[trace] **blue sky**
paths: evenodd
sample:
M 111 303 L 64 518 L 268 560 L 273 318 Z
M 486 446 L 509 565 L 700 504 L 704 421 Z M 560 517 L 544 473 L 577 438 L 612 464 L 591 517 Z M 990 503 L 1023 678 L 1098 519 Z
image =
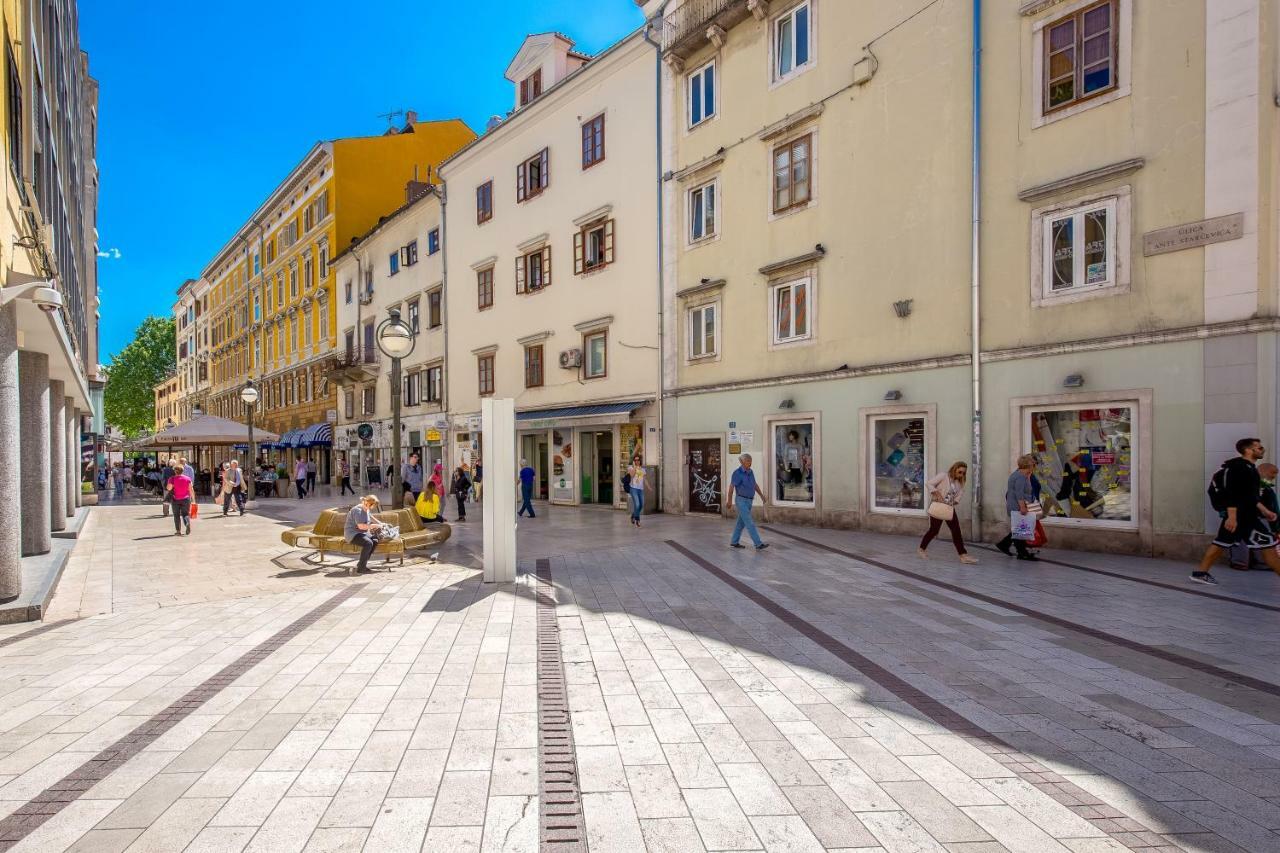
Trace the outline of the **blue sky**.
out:
M 387 125 L 381 114 L 402 109 L 417 109 L 420 118 L 461 116 L 478 133 L 489 116 L 509 109 L 513 94 L 501 74 L 528 32 L 564 31 L 587 53 L 596 53 L 644 22 L 633 0 L 469 0 L 456 6 L 437 0 L 368 0 L 359 4 L 332 0 L 220 0 L 210 3 L 127 0 L 79 0 L 81 46 L 89 52 L 91 72 L 100 82 L 98 161 L 101 177 L 99 213 L 102 360 L 105 364 L 130 341 L 138 323 L 148 314 L 168 315 L 179 284 L 195 275 L 266 195 L 317 140 L 382 132 Z

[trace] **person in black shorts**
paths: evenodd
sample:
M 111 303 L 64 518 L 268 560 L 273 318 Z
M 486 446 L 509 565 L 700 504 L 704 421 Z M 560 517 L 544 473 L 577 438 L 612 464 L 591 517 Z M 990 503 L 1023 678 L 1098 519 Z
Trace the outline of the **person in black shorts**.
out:
M 1219 583 L 1209 572 L 1220 557 L 1238 543 L 1245 543 L 1251 551 L 1258 553 L 1272 570 L 1280 575 L 1280 554 L 1276 550 L 1277 541 L 1269 523 L 1276 520 L 1277 515 L 1260 502 L 1262 483 L 1256 464 L 1265 455 L 1265 449 L 1258 438 L 1244 438 L 1235 443 L 1239 456 L 1222 464 L 1226 506 L 1223 519 L 1216 536 L 1204 555 L 1197 570 L 1189 576 L 1192 581 L 1212 585 Z

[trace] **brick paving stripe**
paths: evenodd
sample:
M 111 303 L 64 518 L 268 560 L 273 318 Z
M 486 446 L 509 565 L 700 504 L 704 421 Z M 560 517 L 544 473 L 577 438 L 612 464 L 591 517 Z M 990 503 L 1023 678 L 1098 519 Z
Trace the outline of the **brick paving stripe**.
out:
M 960 586 L 882 562 L 870 557 L 847 551 L 771 527 L 765 527 L 769 531 L 815 548 L 853 560 L 976 600 L 1024 615 L 1092 638 L 1097 639 L 1245 687 L 1274 696 L 1280 696 L 1280 685 L 1197 660 L 1171 651 L 1096 629 L 992 596 L 972 591 Z
M 185 718 L 193 713 L 250 669 L 361 590 L 365 584 L 349 586 L 252 649 L 115 742 L 52 785 L 0 822 L 0 851 L 9 850 L 40 826 L 82 796 L 95 785 L 123 766 L 132 758 Z
M 66 619 L 43 624 L 33 629 L 0 639 L 0 649 L 18 642 L 68 625 L 79 620 L 71 619 Z
M 537 559 L 535 576 L 537 611 L 537 703 L 540 842 L 543 849 L 561 851 L 586 851 L 586 834 L 570 716 L 559 629 L 555 610 L 556 602 L 549 559 Z
M 876 662 L 868 658 L 757 590 L 674 540 L 666 540 L 667 544 L 694 564 L 717 578 L 808 639 L 846 663 L 926 716 L 965 740 L 1028 783 L 1128 848 L 1140 849 L 1165 845 L 1150 826 L 1142 832 L 1133 832 L 1118 827 L 1113 821 L 1126 819 L 1134 824 L 1145 825 L 1103 802 L 1092 794 L 1051 770 L 1000 737 L 954 711 Z

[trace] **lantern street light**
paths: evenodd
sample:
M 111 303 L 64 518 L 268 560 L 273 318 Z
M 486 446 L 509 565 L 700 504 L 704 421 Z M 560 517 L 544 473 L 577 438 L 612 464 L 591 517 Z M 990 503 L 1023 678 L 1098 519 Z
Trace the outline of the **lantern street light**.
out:
M 392 405 L 392 472 L 390 481 L 392 506 L 399 506 L 401 459 L 401 360 L 412 353 L 416 342 L 416 330 L 402 319 L 398 308 L 393 307 L 388 310 L 388 317 L 379 324 L 376 333 L 376 339 L 379 349 L 392 360 L 390 386 Z
M 256 485 L 257 451 L 256 443 L 254 439 L 254 414 L 260 394 L 250 376 L 240 393 L 240 397 L 247 409 L 247 420 L 250 457 L 253 461 L 241 475 L 247 479 L 248 497 L 245 508 L 256 508 Z

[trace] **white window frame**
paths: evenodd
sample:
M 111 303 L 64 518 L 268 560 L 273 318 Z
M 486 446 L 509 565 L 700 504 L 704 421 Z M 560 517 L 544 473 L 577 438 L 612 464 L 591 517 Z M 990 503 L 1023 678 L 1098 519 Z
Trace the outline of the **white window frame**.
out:
M 937 404 L 918 405 L 908 404 L 866 408 L 860 411 L 862 430 L 862 461 L 860 466 L 863 497 L 864 515 L 891 515 L 921 517 L 926 516 L 930 498 L 927 491 L 924 496 L 924 510 L 898 507 L 878 507 L 875 502 L 875 462 L 873 455 L 875 448 L 875 423 L 882 421 L 895 421 L 916 418 L 924 420 L 925 483 L 937 473 Z
M 608 377 L 608 342 L 609 336 L 607 328 L 598 328 L 583 333 L 583 359 L 582 374 L 584 380 L 604 379 Z M 591 371 L 591 356 L 590 343 L 597 337 L 602 338 L 604 342 L 604 347 L 601 372 L 595 373 Z
M 722 303 L 718 299 L 689 306 L 686 310 L 688 319 L 687 326 L 687 361 L 696 362 L 719 359 L 722 323 Z M 710 309 L 714 315 L 712 350 L 708 352 L 697 353 L 695 347 L 696 342 L 705 340 L 705 312 Z
M 718 175 L 689 189 L 686 193 L 686 227 L 685 231 L 686 243 L 689 247 L 694 247 L 717 241 L 720 236 L 721 211 L 723 207 L 719 176 Z M 711 188 L 714 195 L 714 207 L 711 225 L 713 230 L 708 234 L 705 230 L 705 213 L 704 216 L 704 232 L 703 236 L 695 238 L 693 233 L 694 225 L 694 198 L 695 194 L 704 192 L 707 188 Z M 702 207 L 705 212 L 705 195 Z
M 821 412 L 799 412 L 798 413 L 765 417 L 763 426 L 764 454 L 767 463 L 757 474 L 757 483 L 767 478 L 767 488 L 762 487 L 768 497 L 768 505 L 781 508 L 816 509 L 821 501 L 821 490 L 823 483 L 823 472 L 821 466 Z M 774 431 L 777 425 L 794 425 L 810 423 L 812 427 L 812 469 L 815 473 L 815 487 L 812 501 L 805 502 L 780 500 L 776 492 L 776 478 L 773 473 L 777 470 L 776 447 Z
M 1032 48 L 1031 55 L 1032 63 L 1029 84 L 1031 88 L 1030 99 L 1032 106 L 1031 127 L 1036 129 L 1131 95 L 1132 89 L 1131 61 L 1133 38 L 1133 5 L 1132 0 L 1119 0 L 1115 25 L 1118 26 L 1114 73 L 1119 84 L 1112 91 L 1045 114 L 1044 71 L 1045 54 L 1044 43 L 1044 29 L 1097 2 L 1097 0 L 1074 0 L 1070 3 L 1053 5 L 1044 15 L 1033 23 L 1031 28 Z
M 816 39 L 817 27 L 815 0 L 802 0 L 793 4 L 771 19 L 769 27 L 769 70 L 770 88 L 780 86 L 815 67 L 818 60 Z M 803 65 L 793 65 L 792 69 L 785 73 L 780 73 L 778 67 L 779 57 L 777 51 L 778 38 L 777 34 L 779 26 L 787 19 L 791 19 L 793 24 L 792 55 L 794 60 L 795 51 L 794 46 L 794 16 L 803 6 L 808 8 L 808 61 Z
M 816 272 L 812 270 L 770 282 L 768 292 L 769 303 L 768 314 L 768 338 L 771 350 L 811 344 L 816 338 L 815 322 L 816 318 Z M 807 327 L 804 336 L 794 336 L 780 340 L 777 336 L 777 291 L 784 287 L 794 287 L 802 283 L 807 287 L 806 299 L 808 308 L 806 317 Z M 795 301 L 793 296 L 791 303 L 793 307 L 793 332 L 794 330 L 794 307 Z
M 1033 307 L 1045 307 L 1128 293 L 1131 287 L 1132 196 L 1131 186 L 1122 187 L 1075 198 L 1068 201 L 1035 209 L 1031 212 L 1030 256 L 1030 298 Z M 1057 292 L 1051 291 L 1052 273 L 1051 269 L 1052 251 L 1051 223 L 1070 215 L 1081 216 L 1088 211 L 1107 208 L 1112 237 L 1108 252 L 1109 280 L 1099 284 L 1077 286 Z M 1077 264 L 1083 265 L 1084 255 L 1081 250 L 1077 255 Z M 1077 228 L 1081 242 L 1084 230 Z
M 708 123 L 719 117 L 720 87 L 720 77 L 716 56 L 685 75 L 686 130 L 692 130 Z M 701 88 L 703 108 L 702 118 L 695 122 L 693 114 L 693 95 L 696 88 Z M 709 68 L 712 73 L 712 100 L 710 112 L 707 111 L 705 95 L 705 73 Z

